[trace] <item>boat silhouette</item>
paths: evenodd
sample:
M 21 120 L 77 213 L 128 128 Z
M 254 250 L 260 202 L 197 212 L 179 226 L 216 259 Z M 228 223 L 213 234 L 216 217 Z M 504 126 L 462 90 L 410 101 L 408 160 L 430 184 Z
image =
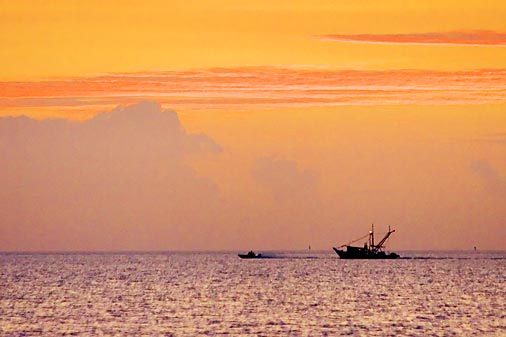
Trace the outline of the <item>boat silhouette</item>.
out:
M 260 254 L 256 254 L 252 251 L 250 251 L 246 254 L 238 254 L 238 256 L 242 259 L 255 259 L 266 258 L 270 258 L 269 256 L 265 256 L 259 253 Z
M 399 255 L 393 252 L 387 254 L 384 250 L 385 244 L 391 234 L 395 232 L 395 230 L 391 230 L 390 227 L 386 235 L 381 239 L 379 243 L 375 244 L 374 237 L 374 226 L 372 225 L 371 231 L 366 235 L 347 244 L 341 246 L 337 248 L 333 247 L 333 249 L 336 253 L 341 259 L 396 259 L 400 257 Z M 365 238 L 369 236 L 368 242 L 365 243 L 363 247 L 351 246 L 351 244 Z M 345 246 L 346 250 L 340 249 L 338 248 L 344 248 Z

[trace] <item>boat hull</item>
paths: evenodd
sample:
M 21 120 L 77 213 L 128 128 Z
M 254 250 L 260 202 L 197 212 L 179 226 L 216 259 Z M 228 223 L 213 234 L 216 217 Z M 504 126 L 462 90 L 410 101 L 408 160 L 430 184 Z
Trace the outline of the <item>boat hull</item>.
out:
M 259 253 L 260 254 L 256 254 L 252 251 L 250 251 L 246 254 L 238 254 L 238 256 L 242 259 L 261 259 L 270 258 L 270 256 L 266 256 Z
M 238 254 L 238 256 L 242 259 L 265 259 L 272 258 L 269 256 L 264 256 L 260 254 L 256 255 L 257 256 L 252 256 L 248 254 Z
M 352 247 L 347 247 L 347 250 L 340 250 L 334 247 L 332 248 L 341 259 L 395 259 L 399 258 L 399 255 L 395 253 L 391 253 L 387 254 L 382 251 L 378 252 L 374 252 L 370 250 L 362 248 Z
M 256 259 L 260 257 L 254 256 L 252 256 L 248 254 L 238 254 L 238 256 L 242 259 Z

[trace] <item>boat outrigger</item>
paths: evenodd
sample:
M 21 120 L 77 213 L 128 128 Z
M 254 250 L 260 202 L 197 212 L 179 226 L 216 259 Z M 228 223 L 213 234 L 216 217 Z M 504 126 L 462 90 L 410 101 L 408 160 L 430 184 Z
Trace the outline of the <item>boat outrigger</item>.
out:
M 380 241 L 378 244 L 375 244 L 374 237 L 374 226 L 372 225 L 371 231 L 366 235 L 347 244 L 341 246 L 337 248 L 333 247 L 333 250 L 338 254 L 341 259 L 394 259 L 399 258 L 398 254 L 392 252 L 388 254 L 383 250 L 385 247 L 385 243 L 390 236 L 396 230 L 391 230 L 390 227 L 386 235 Z M 351 244 L 365 238 L 369 236 L 369 241 L 365 243 L 363 247 L 350 246 Z M 338 248 L 346 247 L 346 250 L 338 249 Z

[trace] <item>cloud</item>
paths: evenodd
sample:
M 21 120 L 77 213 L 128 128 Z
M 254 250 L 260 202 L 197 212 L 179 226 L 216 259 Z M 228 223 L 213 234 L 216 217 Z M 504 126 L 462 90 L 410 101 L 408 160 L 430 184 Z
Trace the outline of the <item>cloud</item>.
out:
M 506 195 L 506 179 L 497 171 L 486 161 L 476 161 L 471 164 L 471 169 L 480 179 L 484 189 L 489 192 L 497 195 L 505 197 Z
M 36 82 L 0 82 L 0 114 L 12 114 L 16 111 L 35 111 L 34 116 L 43 115 L 46 109 L 65 118 L 76 119 L 88 118 L 104 108 L 112 108 L 119 103 L 126 104 L 143 99 L 153 99 L 179 110 L 194 110 L 213 111 L 225 109 L 246 110 L 286 107 L 300 107 L 351 105 L 419 105 L 478 104 L 501 103 L 506 100 L 506 69 L 461 71 L 396 70 L 368 71 L 266 67 L 247 67 L 243 68 L 229 68 L 113 74 L 91 78 L 77 78 L 70 80 L 51 80 Z
M 282 242 L 276 244 L 285 246 L 302 247 L 316 241 L 318 236 L 323 232 L 321 223 L 323 206 L 317 189 L 318 185 L 318 175 L 311 170 L 301 168 L 297 162 L 276 156 L 264 156 L 257 159 L 252 170 L 253 177 L 258 185 L 267 193 L 266 197 L 261 197 L 258 201 L 259 206 L 255 207 L 254 220 L 255 228 L 263 230 L 266 242 L 273 242 L 282 237 Z
M 0 250 L 103 249 L 165 249 L 183 246 L 191 242 L 197 245 L 209 240 L 215 230 L 216 211 L 219 207 L 219 191 L 213 182 L 197 175 L 184 161 L 188 156 L 218 153 L 221 149 L 214 141 L 205 135 L 188 134 L 180 124 L 177 114 L 170 110 L 162 111 L 158 103 L 146 101 L 132 106 L 120 107 L 106 113 L 101 113 L 83 123 L 59 119 L 38 121 L 26 117 L 0 118 Z
M 257 160 L 253 169 L 253 175 L 257 182 L 269 190 L 276 199 L 281 200 L 292 200 L 302 198 L 313 198 L 317 183 L 317 176 L 313 171 L 299 168 L 297 162 L 272 156 L 261 157 Z
M 475 139 L 472 140 L 474 141 L 483 142 L 501 144 L 506 144 L 506 133 L 493 133 L 495 134 L 490 134 L 486 135 L 483 137 Z
M 337 34 L 321 35 L 317 37 L 324 40 L 340 42 L 367 43 L 380 44 L 398 44 L 421 45 L 440 45 L 473 46 L 506 46 L 506 33 L 484 30 L 473 30 L 469 31 L 461 31 L 439 32 L 400 34 Z

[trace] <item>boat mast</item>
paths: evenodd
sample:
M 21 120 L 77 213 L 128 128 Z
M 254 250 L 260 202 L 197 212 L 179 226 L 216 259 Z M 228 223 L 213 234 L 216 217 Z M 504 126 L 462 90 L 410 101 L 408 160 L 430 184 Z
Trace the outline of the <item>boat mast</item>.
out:
M 373 249 L 374 247 L 374 224 L 372 224 L 371 227 L 371 231 L 369 233 L 369 249 Z
M 395 230 L 391 230 L 389 225 L 389 230 L 387 234 L 385 236 L 378 244 L 376 248 L 379 250 L 380 249 L 383 247 L 383 243 L 384 244 L 391 234 L 395 232 Z

